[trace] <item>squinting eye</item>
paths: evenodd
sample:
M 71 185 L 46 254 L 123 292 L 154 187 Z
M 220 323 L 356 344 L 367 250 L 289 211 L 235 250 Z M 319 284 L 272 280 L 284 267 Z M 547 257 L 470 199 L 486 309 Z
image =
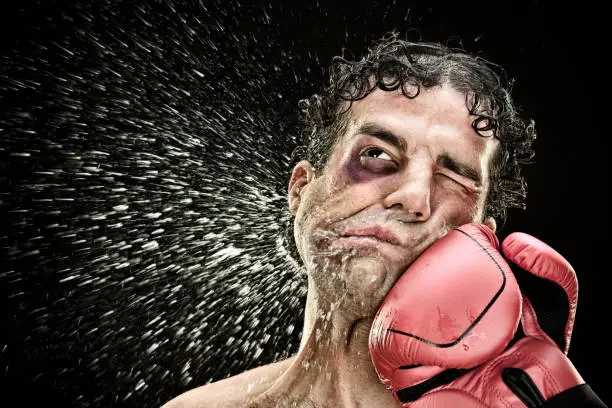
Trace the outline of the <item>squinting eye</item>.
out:
M 459 184 L 462 185 L 461 183 L 454 178 L 446 174 L 442 173 L 438 173 L 438 175 L 442 176 L 445 180 L 448 180 L 454 182 L 455 184 Z
M 436 173 L 440 176 L 445 180 L 449 181 L 455 186 L 463 187 L 464 188 L 469 190 L 470 188 L 466 183 L 462 182 L 457 179 L 457 177 L 453 177 L 443 173 Z
M 364 156 L 370 158 L 374 158 L 383 160 L 392 161 L 392 158 L 383 150 L 379 148 L 373 147 L 374 148 L 369 148 L 365 150 L 361 153 L 361 156 Z

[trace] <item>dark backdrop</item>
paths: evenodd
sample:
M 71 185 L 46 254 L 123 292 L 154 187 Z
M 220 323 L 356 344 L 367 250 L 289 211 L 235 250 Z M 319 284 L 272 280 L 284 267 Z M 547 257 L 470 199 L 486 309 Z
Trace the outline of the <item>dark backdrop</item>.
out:
M 232 332 L 215 336 L 211 325 L 202 329 L 212 357 L 191 369 L 189 382 L 179 375 L 190 352 L 187 343 L 167 343 L 162 356 L 137 352 L 138 338 L 123 345 L 72 338 L 69 333 L 57 333 L 33 317 L 42 300 L 55 305 L 55 320 L 88 323 L 88 332 L 97 326 L 101 311 L 84 306 L 113 296 L 63 290 L 68 283 L 52 278 L 60 269 L 76 267 L 81 257 L 57 242 L 49 242 L 35 263 L 10 251 L 41 232 L 36 223 L 50 220 L 30 219 L 19 209 L 32 208 L 31 191 L 20 187 L 32 181 L 29 172 L 41 170 L 53 155 L 24 163 L 12 153 L 27 150 L 36 136 L 21 137 L 15 128 L 27 122 L 17 113 L 30 111 L 45 119 L 30 125 L 54 141 L 53 118 L 70 110 L 52 102 L 57 76 L 73 74 L 87 80 L 96 64 L 124 66 L 125 88 L 145 89 L 149 62 L 163 65 L 167 80 L 183 88 L 193 86 L 194 95 L 166 96 L 181 101 L 175 108 L 201 106 L 204 113 L 212 105 L 240 106 L 264 117 L 262 129 L 273 134 L 268 151 L 288 153 L 295 141 L 292 136 L 297 100 L 319 90 L 325 64 L 340 51 L 357 54 L 388 31 L 416 30 L 424 39 L 459 45 L 505 67 L 510 77 L 515 79 L 515 98 L 527 116 L 534 117 L 538 131 L 536 162 L 525 171 L 529 185 L 528 211 L 512 211 L 501 235 L 518 230 L 537 236 L 564 255 L 576 269 L 580 283 L 580 297 L 570 357 L 580 372 L 605 401 L 609 402 L 603 335 L 609 312 L 604 285 L 609 193 L 607 153 L 593 108 L 600 87 L 591 64 L 591 48 L 599 36 L 595 18 L 599 12 L 586 3 L 562 5 L 558 2 L 524 1 L 459 2 L 373 1 L 224 2 L 220 1 L 89 1 L 4 2 L 0 7 L 2 72 L 0 92 L 2 126 L 0 133 L 3 160 L 0 289 L 2 298 L 1 354 L 3 398 L 17 397 L 29 406 L 40 400 L 58 406 L 155 407 L 185 390 L 288 355 L 296 348 L 300 330 L 288 334 L 279 328 L 273 345 L 253 354 L 244 343 L 227 343 Z M 157 305 L 131 311 L 123 330 L 132 331 L 166 306 L 162 296 Z M 300 323 L 301 291 L 290 307 L 294 314 L 267 324 Z M 285 156 L 279 157 L 274 180 L 271 189 L 282 195 Z M 79 107 L 83 113 L 97 104 L 95 92 L 80 92 L 70 98 L 87 102 Z M 154 57 L 134 44 L 164 44 L 164 55 Z M 181 308 L 200 301 L 196 292 L 185 292 Z M 128 43 L 140 58 L 124 58 L 121 43 Z M 100 47 L 83 33 L 91 33 L 111 52 L 99 54 Z M 201 63 L 201 76 L 180 77 Z M 30 301 L 14 301 L 17 292 L 31 292 Z M 19 88 L 19 81 L 36 81 L 43 86 Z M 148 89 L 151 104 L 160 103 L 154 89 Z M 132 377 L 135 365 L 149 376 Z M 86 213 L 89 208 L 71 207 L 72 214 Z M 126 297 L 140 290 L 125 284 Z M 69 292 L 73 303 L 58 306 Z M 170 374 L 156 375 L 161 365 Z M 146 386 L 139 385 L 135 378 L 146 378 Z M 280 201 L 270 204 L 276 210 L 284 204 Z M 112 138 L 99 143 L 114 146 Z M 71 53 L 82 58 L 66 58 Z

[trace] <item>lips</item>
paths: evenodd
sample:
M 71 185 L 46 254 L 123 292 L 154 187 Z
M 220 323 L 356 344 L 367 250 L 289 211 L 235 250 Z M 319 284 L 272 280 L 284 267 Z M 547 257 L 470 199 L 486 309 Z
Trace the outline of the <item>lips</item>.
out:
M 371 238 L 375 239 L 379 241 L 385 242 L 396 245 L 399 245 L 400 243 L 399 239 L 390 231 L 380 226 L 374 226 L 372 227 L 368 227 L 351 230 L 347 230 L 342 233 L 340 237 L 358 237 Z

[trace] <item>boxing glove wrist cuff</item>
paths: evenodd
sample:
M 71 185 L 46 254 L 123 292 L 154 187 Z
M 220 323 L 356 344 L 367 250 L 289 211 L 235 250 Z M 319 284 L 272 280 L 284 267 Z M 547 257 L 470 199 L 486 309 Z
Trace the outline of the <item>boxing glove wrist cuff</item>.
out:
M 447 369 L 436 375 L 418 384 L 397 391 L 397 396 L 401 403 L 405 403 L 414 401 L 421 397 L 424 394 L 434 389 L 451 382 L 477 367 L 469 369 Z
M 401 403 L 405 403 L 415 401 L 428 392 L 442 386 L 450 383 L 465 374 L 480 367 L 482 365 L 479 365 L 469 369 L 448 369 L 431 378 L 420 383 L 397 391 L 397 397 Z M 513 338 L 504 349 L 507 350 L 513 346 L 516 342 L 525 337 L 525 333 L 519 321 L 517 329 Z M 401 369 L 408 369 L 420 366 L 416 365 L 414 366 L 405 366 L 399 368 Z
M 607 408 L 607 406 L 595 393 L 588 384 L 585 383 L 566 390 L 550 398 L 541 408 L 565 408 L 569 407 L 592 408 Z

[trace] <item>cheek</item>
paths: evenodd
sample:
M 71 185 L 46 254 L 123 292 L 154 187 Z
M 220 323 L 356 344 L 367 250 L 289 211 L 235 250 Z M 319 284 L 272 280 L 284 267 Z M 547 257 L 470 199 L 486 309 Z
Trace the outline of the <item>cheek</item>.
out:
M 321 222 L 321 220 L 325 218 L 327 210 L 326 209 L 327 204 L 330 200 L 330 193 L 322 179 L 317 179 L 311 183 L 307 194 L 305 194 L 296 214 L 294 224 L 294 236 L 300 253 L 302 253 L 302 248 L 305 243 L 305 238 L 311 235 L 313 231 Z
M 345 166 L 342 167 L 338 173 L 338 178 L 348 184 L 358 183 L 370 181 L 374 176 L 372 173 L 367 171 L 361 164 L 358 158 L 356 159 L 352 159 L 347 162 Z
M 459 226 L 470 222 L 477 221 L 480 213 L 479 210 L 479 203 L 477 198 L 468 195 L 454 194 L 446 192 L 441 192 L 433 195 L 432 200 L 432 208 L 435 209 L 434 214 L 446 221 L 449 226 Z
M 296 215 L 294 236 L 297 244 L 305 250 L 305 246 L 313 239 L 317 229 L 327 229 L 334 224 L 355 214 L 372 203 L 376 199 L 377 189 L 373 183 L 347 183 L 346 180 L 335 177 L 329 177 L 321 179 L 311 185 L 311 189 L 300 206 Z

